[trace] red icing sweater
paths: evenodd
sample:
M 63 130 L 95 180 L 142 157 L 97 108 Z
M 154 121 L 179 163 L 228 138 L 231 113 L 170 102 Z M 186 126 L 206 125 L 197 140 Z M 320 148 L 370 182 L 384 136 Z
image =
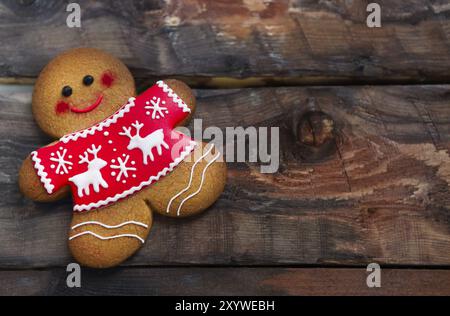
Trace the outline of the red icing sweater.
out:
M 137 97 L 132 98 L 113 115 L 100 123 L 89 128 L 64 136 L 56 143 L 33 152 L 31 156 L 36 171 L 47 192 L 51 194 L 67 184 L 71 186 L 74 203 L 74 211 L 86 211 L 108 205 L 139 191 L 173 170 L 195 147 L 196 143 L 188 137 L 172 129 L 185 118 L 191 110 L 162 80 L 153 86 Z

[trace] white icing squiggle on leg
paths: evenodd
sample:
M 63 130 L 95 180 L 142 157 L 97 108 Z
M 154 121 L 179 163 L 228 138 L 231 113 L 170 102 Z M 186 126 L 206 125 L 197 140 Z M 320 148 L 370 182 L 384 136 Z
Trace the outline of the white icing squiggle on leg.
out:
M 94 221 L 87 221 L 75 225 L 72 227 L 70 228 L 73 230 L 79 227 L 86 225 L 98 225 L 108 229 L 112 229 L 119 228 L 126 225 L 132 224 L 146 228 L 149 226 L 141 222 L 133 221 L 128 221 L 115 225 L 108 225 L 100 222 Z
M 220 151 L 206 166 L 203 171 L 202 174 L 200 185 L 197 191 L 193 193 L 184 199 L 183 199 L 178 208 L 177 212 L 177 216 L 179 216 L 182 207 L 185 202 L 200 192 L 202 188 L 206 172 L 209 166 L 220 157 Z
M 185 192 L 191 187 L 193 179 L 194 171 L 195 168 L 198 163 L 206 156 L 210 153 L 214 146 L 213 143 L 209 148 L 199 159 L 195 161 L 191 168 L 190 177 L 188 185 L 182 190 L 172 197 L 168 204 L 166 209 L 166 213 L 169 213 L 172 202 L 178 197 Z
M 135 238 L 141 241 L 142 244 L 145 243 L 144 239 L 136 235 L 132 234 L 123 234 L 105 237 L 103 236 L 101 236 L 91 231 L 85 231 L 83 232 L 82 232 L 73 236 L 69 237 L 69 240 L 76 239 L 74 238 L 80 237 L 84 235 L 91 235 L 99 239 L 104 240 L 117 239 L 115 238 L 128 237 Z

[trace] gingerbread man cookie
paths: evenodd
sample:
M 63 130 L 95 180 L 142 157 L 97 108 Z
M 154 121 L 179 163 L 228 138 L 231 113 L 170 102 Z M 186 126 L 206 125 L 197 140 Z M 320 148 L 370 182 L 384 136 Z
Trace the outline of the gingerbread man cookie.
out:
M 226 182 L 226 166 L 219 151 L 211 144 L 198 143 L 174 129 L 188 122 L 195 109 L 195 98 L 189 88 L 182 82 L 175 80 L 160 81 L 135 98 L 135 88 L 132 76 L 124 64 L 115 58 L 96 49 L 80 48 L 59 55 L 46 66 L 39 76 L 33 93 L 32 110 L 38 125 L 49 135 L 60 140 L 35 151 L 25 160 L 19 174 L 19 185 L 24 195 L 36 201 L 49 202 L 60 199 L 71 191 L 74 200 L 73 217 L 69 233 L 69 247 L 76 260 L 86 266 L 98 268 L 112 267 L 119 264 L 133 254 L 144 244 L 152 225 L 152 212 L 176 218 L 199 214 L 216 201 L 223 190 Z

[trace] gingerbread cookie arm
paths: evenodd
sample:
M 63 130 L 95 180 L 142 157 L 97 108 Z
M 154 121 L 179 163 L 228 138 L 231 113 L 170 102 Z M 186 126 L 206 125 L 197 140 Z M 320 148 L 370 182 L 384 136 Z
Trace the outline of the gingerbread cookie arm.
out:
M 153 211 L 165 216 L 176 217 L 185 217 L 199 214 L 215 202 L 223 191 L 226 183 L 227 172 L 226 163 L 223 161 L 221 153 L 211 144 L 200 143 L 192 154 L 188 157 L 170 174 L 163 178 L 148 189 L 140 193 L 143 197 L 152 207 Z
M 33 163 L 30 155 L 23 162 L 19 172 L 19 187 L 22 193 L 27 197 L 35 201 L 42 202 L 50 202 L 58 200 L 62 198 L 68 194 L 70 190 L 69 186 L 64 187 L 50 195 L 46 190 L 42 184 L 33 166 Z
M 202 212 L 217 200 L 221 193 L 223 192 L 226 181 L 227 171 L 226 165 L 222 158 L 221 154 L 212 147 L 206 147 L 206 144 L 200 143 L 194 152 L 188 157 L 171 173 L 140 194 L 144 200 L 152 206 L 153 211 L 165 216 L 178 217 L 184 217 L 194 215 Z M 183 82 L 173 79 L 163 81 L 186 103 L 191 110 L 191 114 L 177 125 L 187 125 L 195 110 L 197 104 L 192 90 Z M 206 156 L 203 155 L 210 149 Z
M 195 111 L 196 105 L 196 100 L 192 90 L 183 82 L 175 79 L 164 80 L 164 82 L 181 98 L 190 109 L 191 111 L 189 115 L 183 120 L 178 124 L 178 126 L 182 126 L 188 124 Z

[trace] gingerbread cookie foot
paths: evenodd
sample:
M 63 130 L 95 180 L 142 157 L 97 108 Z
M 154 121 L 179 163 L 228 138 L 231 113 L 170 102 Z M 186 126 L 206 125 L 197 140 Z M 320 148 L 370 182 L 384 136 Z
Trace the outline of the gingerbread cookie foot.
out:
M 152 225 L 152 216 L 151 211 L 146 203 L 140 199 L 135 198 L 131 198 L 101 209 L 83 213 L 74 213 L 69 234 L 69 247 L 74 258 L 84 266 L 96 268 L 106 268 L 118 265 L 134 254 L 145 242 Z

